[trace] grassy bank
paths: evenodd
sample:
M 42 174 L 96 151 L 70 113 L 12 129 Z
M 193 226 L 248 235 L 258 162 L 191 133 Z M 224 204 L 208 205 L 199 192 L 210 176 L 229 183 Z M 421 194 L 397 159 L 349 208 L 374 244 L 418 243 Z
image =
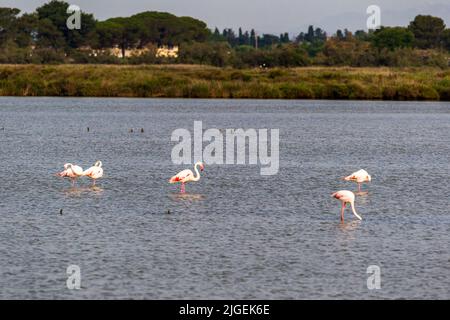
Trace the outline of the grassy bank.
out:
M 256 69 L 239 70 L 235 69 L 223 69 L 206 66 L 180 65 L 156 66 L 75 65 L 0 65 L 0 96 L 54 96 L 107 97 L 169 97 L 202 98 L 321 99 L 374 99 L 397 100 L 443 100 L 450 101 L 450 70 L 427 68 L 332 68 L 320 67 L 264 70 Z

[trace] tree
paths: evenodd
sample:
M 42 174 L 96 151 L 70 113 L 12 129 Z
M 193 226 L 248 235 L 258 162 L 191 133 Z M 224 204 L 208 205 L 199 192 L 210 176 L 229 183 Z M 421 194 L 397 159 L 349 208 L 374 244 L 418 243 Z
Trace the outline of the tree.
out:
M 347 29 L 344 29 L 344 32 L 345 40 L 350 40 L 354 37 L 353 36 L 352 32 Z
M 280 38 L 277 36 L 269 34 L 263 34 L 262 38 L 260 38 L 260 40 L 258 44 L 259 47 L 269 47 L 273 45 L 281 43 L 280 42 Z
M 446 50 L 450 51 L 450 29 L 446 29 L 442 34 L 442 45 Z
M 169 46 L 192 41 L 203 42 L 209 39 L 216 41 L 223 41 L 217 29 L 213 35 L 204 22 L 188 17 L 178 17 L 168 13 L 164 13 L 147 11 L 128 17 L 121 17 L 113 18 L 97 23 L 96 30 L 98 37 L 99 46 L 105 48 L 110 48 L 116 46 L 121 47 L 123 57 L 127 48 L 141 48 L 153 44 Z M 228 35 L 228 31 L 224 30 L 224 36 Z
M 244 39 L 244 37 L 243 32 L 241 26 L 238 31 L 238 43 L 239 45 L 243 45 L 245 44 Z
M 38 31 L 38 27 L 39 23 L 37 15 L 34 13 L 30 14 L 24 14 L 17 19 L 17 29 L 16 42 L 18 46 L 24 48 L 29 46 L 33 44 L 37 39 Z
M 38 46 L 42 48 L 50 48 L 56 50 L 61 49 L 59 48 L 64 48 L 65 41 L 63 33 L 58 30 L 58 28 L 54 25 L 50 19 L 41 19 L 38 23 L 37 32 L 38 30 L 37 42 Z
M 117 46 L 121 49 L 122 53 L 122 57 L 125 57 L 125 50 L 128 48 L 133 48 L 137 46 L 138 40 L 136 29 L 135 25 L 128 23 L 126 18 L 112 18 L 114 19 L 109 19 L 103 22 L 98 23 L 97 28 L 97 33 L 99 36 L 99 46 L 103 48 L 112 48 Z
M 308 28 L 308 30 L 305 36 L 305 41 L 309 42 L 313 42 L 314 40 L 315 35 L 314 28 L 311 24 Z
M 370 35 L 366 32 L 363 30 L 357 30 L 354 35 L 357 40 L 362 41 L 368 41 L 370 37 Z
M 69 4 L 63 1 L 53 0 L 36 9 L 40 21 L 46 19 L 50 21 L 63 36 L 65 40 L 66 47 L 75 48 L 79 47 L 88 43 L 91 38 L 91 34 L 95 28 L 96 22 L 93 15 L 81 12 L 81 30 L 71 30 L 67 28 L 67 20 L 70 15 L 67 12 Z
M 257 45 L 257 38 L 256 33 L 254 29 L 251 29 L 250 36 L 250 45 L 254 46 L 256 49 Z
M 382 27 L 375 31 L 372 38 L 372 42 L 376 48 L 387 48 L 391 50 L 398 48 L 403 48 L 412 46 L 414 42 L 414 35 L 411 31 L 406 28 L 400 27 Z
M 21 10 L 14 8 L 0 8 L 0 46 L 4 45 L 8 39 L 13 38 L 17 31 L 17 27 L 16 23 L 17 17 Z
M 304 32 L 300 32 L 298 36 L 296 37 L 296 41 L 297 43 L 301 43 L 305 41 L 305 34 Z
M 324 31 L 320 28 L 316 28 L 314 31 L 314 40 L 325 41 L 326 41 L 327 37 L 327 35 L 325 31 Z
M 435 17 L 428 15 L 417 15 L 413 21 L 411 21 L 408 28 L 412 31 L 415 37 L 415 42 L 416 46 L 423 49 L 432 48 L 440 48 L 440 41 L 442 34 L 445 30 L 445 26 L 444 22 L 441 18 Z
M 214 31 L 211 35 L 210 41 L 214 42 L 226 41 L 222 35 L 217 27 L 216 27 Z
M 283 43 L 288 43 L 290 42 L 289 35 L 286 31 L 284 34 L 280 34 L 280 42 Z
M 296 42 L 298 43 L 302 43 L 306 42 L 311 43 L 315 43 L 317 44 L 325 42 L 327 38 L 327 33 L 320 28 L 318 28 L 314 29 L 314 25 L 309 25 L 307 33 L 301 32 L 296 38 Z M 287 33 L 286 32 L 287 41 L 285 42 L 289 42 L 289 38 Z

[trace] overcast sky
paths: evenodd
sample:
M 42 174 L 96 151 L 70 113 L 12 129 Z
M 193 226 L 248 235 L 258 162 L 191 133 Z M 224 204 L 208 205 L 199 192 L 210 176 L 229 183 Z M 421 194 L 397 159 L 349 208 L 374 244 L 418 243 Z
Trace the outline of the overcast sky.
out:
M 93 13 L 97 19 L 101 20 L 117 16 L 128 16 L 138 12 L 147 11 L 163 11 L 172 13 L 179 16 L 191 16 L 205 21 L 210 28 L 218 27 L 222 29 L 228 27 L 235 29 L 241 26 L 245 29 L 255 28 L 260 33 L 273 33 L 288 32 L 292 34 L 297 34 L 301 31 L 305 31 L 308 25 L 320 26 L 330 33 L 334 33 L 339 28 L 347 28 L 353 31 L 359 29 L 365 29 L 367 20 L 366 9 L 370 4 L 377 4 L 381 9 L 381 20 L 383 25 L 406 25 L 418 13 L 430 14 L 442 17 L 450 27 L 450 0 L 308 0 L 165 0 L 74 0 L 66 2 L 80 6 L 83 11 Z M 0 6 L 15 7 L 25 11 L 30 12 L 47 1 L 43 0 L 0 0 Z

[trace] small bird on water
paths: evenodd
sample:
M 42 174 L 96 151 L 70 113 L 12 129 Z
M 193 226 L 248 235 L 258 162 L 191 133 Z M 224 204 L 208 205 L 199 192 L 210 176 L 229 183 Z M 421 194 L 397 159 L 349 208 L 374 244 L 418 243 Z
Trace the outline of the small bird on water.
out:
M 60 209 L 60 213 L 59 211 L 60 215 L 63 215 L 63 209 Z

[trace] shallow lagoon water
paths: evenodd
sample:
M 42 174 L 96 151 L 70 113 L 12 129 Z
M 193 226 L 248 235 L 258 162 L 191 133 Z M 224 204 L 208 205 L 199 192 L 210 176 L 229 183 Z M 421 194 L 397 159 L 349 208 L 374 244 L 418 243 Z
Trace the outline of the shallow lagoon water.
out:
M 450 103 L 395 102 L 120 99 L 6 98 L 0 99 L 0 299 L 117 299 L 121 298 L 146 299 L 320 299 L 450 298 L 450 213 L 449 207 Z M 167 184 L 169 177 L 188 166 L 173 164 L 171 160 L 171 132 L 179 127 L 193 131 L 194 120 L 202 120 L 204 128 L 276 128 L 280 130 L 280 170 L 276 176 L 261 176 L 257 165 L 208 165 L 200 182 L 187 185 L 187 195 L 179 195 L 177 186 Z M 355 190 L 355 185 L 338 179 L 363 167 L 372 174 L 373 183 L 363 186 L 370 194 L 356 198 L 356 207 L 364 220 L 358 222 L 347 210 L 345 224 L 339 223 L 339 203 L 330 197 L 332 192 L 342 189 Z M 79 181 L 73 189 L 69 182 L 54 176 L 65 162 L 74 162 L 87 168 L 97 160 L 103 160 L 105 176 L 93 190 L 88 180 Z M 68 290 L 66 268 L 73 263 L 81 268 L 81 290 Z M 370 264 L 381 267 L 381 290 L 368 290 L 366 269 Z

